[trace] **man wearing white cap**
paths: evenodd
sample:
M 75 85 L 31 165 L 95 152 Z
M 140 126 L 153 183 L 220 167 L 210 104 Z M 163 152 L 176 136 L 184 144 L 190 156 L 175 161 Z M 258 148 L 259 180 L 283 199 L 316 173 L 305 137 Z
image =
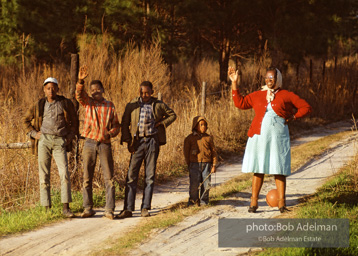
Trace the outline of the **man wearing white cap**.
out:
M 72 202 L 71 194 L 70 177 L 68 167 L 67 151 L 71 151 L 73 137 L 77 134 L 78 126 L 77 117 L 74 106 L 71 100 L 56 94 L 59 90 L 57 78 L 49 77 L 44 81 L 43 85 L 45 97 L 36 102 L 27 112 L 24 118 L 25 129 L 31 140 L 32 148 L 32 152 L 38 157 L 40 188 L 40 199 L 41 205 L 47 208 L 51 208 L 50 185 L 50 174 L 52 154 L 54 158 L 59 172 L 61 184 L 61 201 L 63 204 L 63 216 L 70 218 L 74 216 L 69 207 L 69 203 Z

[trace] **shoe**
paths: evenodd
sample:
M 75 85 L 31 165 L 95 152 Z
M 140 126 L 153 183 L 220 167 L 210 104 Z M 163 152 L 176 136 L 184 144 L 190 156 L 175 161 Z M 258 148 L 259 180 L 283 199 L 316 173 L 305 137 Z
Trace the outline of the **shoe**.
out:
M 249 213 L 256 213 L 256 212 L 258 208 L 258 198 L 251 197 L 251 201 L 250 206 L 248 210 Z M 254 205 L 251 205 L 252 204 Z
M 141 217 L 149 217 L 150 215 L 150 214 L 148 210 L 148 209 L 143 208 L 141 211 Z
M 105 211 L 104 216 L 105 217 L 111 220 L 115 219 L 114 218 L 114 216 L 113 212 Z
M 122 219 L 130 217 L 132 217 L 132 211 L 127 210 L 123 210 L 120 212 L 121 213 L 117 215 L 116 218 Z
M 94 216 L 96 213 L 93 209 L 85 209 L 81 215 L 82 218 L 86 218 Z
M 205 201 L 200 201 L 200 206 L 206 206 L 210 203 Z
M 290 211 L 290 210 L 286 208 L 285 202 L 285 198 L 280 198 L 282 199 L 278 199 L 278 206 L 280 213 L 284 213 Z
M 248 210 L 249 213 L 256 213 L 256 212 L 258 208 L 258 206 L 250 206 Z
M 70 209 L 67 209 L 63 210 L 63 216 L 67 218 L 71 218 L 75 217 L 75 216 Z
M 279 208 L 280 213 L 283 213 L 291 211 L 287 208 L 285 207 L 287 206 L 284 206 Z

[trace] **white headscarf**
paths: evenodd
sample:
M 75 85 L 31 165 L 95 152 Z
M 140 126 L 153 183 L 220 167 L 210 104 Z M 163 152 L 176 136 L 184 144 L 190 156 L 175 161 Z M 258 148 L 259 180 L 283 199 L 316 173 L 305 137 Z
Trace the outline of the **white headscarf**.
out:
M 275 95 L 275 90 L 282 87 L 282 75 L 280 71 L 276 68 L 276 71 L 277 75 L 275 87 L 271 89 L 266 85 L 262 86 L 262 91 L 267 91 L 267 93 L 266 98 L 268 103 L 269 103 L 274 99 Z

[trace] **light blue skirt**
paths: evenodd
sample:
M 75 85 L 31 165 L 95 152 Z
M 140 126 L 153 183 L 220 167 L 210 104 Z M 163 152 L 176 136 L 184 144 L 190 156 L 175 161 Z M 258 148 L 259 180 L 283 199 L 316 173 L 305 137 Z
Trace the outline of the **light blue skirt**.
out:
M 284 118 L 278 116 L 271 107 L 271 103 L 269 103 L 267 107 L 262 123 L 260 136 L 256 134 L 248 139 L 245 151 L 242 168 L 242 172 L 247 173 L 251 172 L 256 173 L 266 174 L 283 175 L 287 176 L 291 174 L 291 159 L 290 140 L 288 127 L 285 123 Z

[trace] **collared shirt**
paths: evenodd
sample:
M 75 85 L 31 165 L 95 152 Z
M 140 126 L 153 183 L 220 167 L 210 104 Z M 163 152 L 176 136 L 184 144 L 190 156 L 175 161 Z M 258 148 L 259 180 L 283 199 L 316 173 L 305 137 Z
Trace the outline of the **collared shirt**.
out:
M 83 89 L 83 85 L 77 83 L 76 88 L 76 98 L 81 105 L 85 107 L 85 111 L 86 111 L 83 129 L 82 136 L 87 138 L 106 143 L 110 143 L 110 138 L 116 136 L 120 131 L 120 126 L 116 112 L 114 104 L 110 101 L 104 99 L 100 102 L 99 102 L 88 96 L 88 94 Z
M 138 125 L 138 133 L 139 137 L 143 137 L 153 135 L 157 133 L 157 128 L 155 128 L 155 119 L 154 117 L 152 103 L 152 99 L 148 102 L 144 103 L 141 97 L 139 101 L 140 105 L 140 113 Z
M 68 132 L 66 128 L 66 122 L 64 114 L 64 110 L 62 105 L 60 101 L 56 100 L 55 101 L 50 103 L 46 100 L 44 107 L 43 120 L 42 125 L 40 130 L 43 134 L 47 134 L 61 136 L 65 136 L 69 133 Z

